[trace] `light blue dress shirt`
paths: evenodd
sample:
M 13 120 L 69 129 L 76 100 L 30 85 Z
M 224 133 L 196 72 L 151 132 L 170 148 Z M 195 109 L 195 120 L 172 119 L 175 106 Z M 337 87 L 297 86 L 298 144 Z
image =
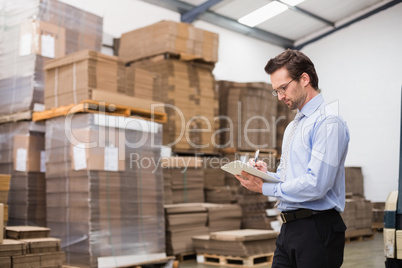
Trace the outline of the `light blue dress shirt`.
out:
M 301 208 L 305 208 L 315 210 L 325 210 L 334 208 L 341 213 L 344 209 L 345 203 L 345 173 L 344 164 L 347 153 L 349 140 L 349 131 L 346 124 L 336 111 L 338 109 L 331 109 L 330 105 L 326 105 L 321 93 L 304 105 L 301 111 L 304 115 L 298 126 L 292 143 L 290 149 L 285 181 L 278 183 L 264 183 L 262 189 L 264 195 L 276 197 L 279 201 L 278 209 L 282 211 L 295 210 Z M 271 175 L 279 179 L 281 170 L 283 163 L 283 158 L 276 173 L 267 172 Z M 287 127 L 285 131 L 283 141 L 285 142 L 293 123 L 292 121 Z

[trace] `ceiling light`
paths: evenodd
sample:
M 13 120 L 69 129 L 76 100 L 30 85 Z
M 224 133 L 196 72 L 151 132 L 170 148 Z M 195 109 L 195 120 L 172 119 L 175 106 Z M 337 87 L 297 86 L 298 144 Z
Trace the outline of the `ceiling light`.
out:
M 274 1 L 244 16 L 237 21 L 248 26 L 253 27 L 279 14 L 287 10 L 288 6 L 279 2 Z
M 295 6 L 301 3 L 302 2 L 304 2 L 304 0 L 281 0 L 281 2 L 282 2 L 289 5 L 294 6 Z

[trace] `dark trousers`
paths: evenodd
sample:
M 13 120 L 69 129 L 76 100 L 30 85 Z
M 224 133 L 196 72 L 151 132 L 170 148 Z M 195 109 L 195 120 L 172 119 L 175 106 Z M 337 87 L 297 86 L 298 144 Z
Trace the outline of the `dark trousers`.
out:
M 272 268 L 337 268 L 341 267 L 343 260 L 345 240 L 345 233 L 346 227 L 339 213 L 333 209 L 328 211 L 314 215 L 310 217 L 289 222 L 282 225 L 281 230 L 276 242 L 276 248 L 273 260 Z

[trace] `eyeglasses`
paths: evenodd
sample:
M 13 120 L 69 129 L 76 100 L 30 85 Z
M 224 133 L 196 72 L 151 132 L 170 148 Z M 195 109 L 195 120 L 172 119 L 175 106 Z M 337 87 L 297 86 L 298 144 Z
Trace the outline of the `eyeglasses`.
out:
M 291 81 L 284 86 L 282 86 L 275 90 L 275 88 L 272 92 L 272 95 L 276 97 L 279 94 L 283 95 L 285 93 L 286 89 L 290 83 L 296 79 L 297 78 L 293 78 Z

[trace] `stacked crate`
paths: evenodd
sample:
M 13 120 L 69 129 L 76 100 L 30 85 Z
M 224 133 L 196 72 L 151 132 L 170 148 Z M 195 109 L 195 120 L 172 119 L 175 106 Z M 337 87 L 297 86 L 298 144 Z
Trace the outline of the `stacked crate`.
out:
M 63 240 L 67 264 L 97 267 L 104 258 L 119 261 L 119 256 L 132 255 L 143 255 L 164 252 L 165 237 L 164 224 L 162 171 L 159 166 L 143 165 L 141 161 L 159 159 L 162 136 L 162 128 L 160 124 L 150 121 L 97 114 L 79 114 L 72 117 L 70 123 L 66 127 L 65 116 L 46 120 L 46 152 L 47 222 L 53 236 Z
M 218 35 L 196 28 L 189 24 L 163 21 L 152 25 L 123 34 L 120 41 L 119 55 L 125 62 L 130 64 L 130 68 L 140 68 L 160 76 L 160 86 L 153 88 L 152 97 L 157 101 L 165 103 L 168 120 L 164 128 L 163 143 L 172 147 L 174 152 L 197 153 L 215 153 L 215 148 L 214 144 L 215 140 L 214 132 L 219 129 L 219 123 L 214 119 L 218 114 L 218 99 L 215 90 L 215 80 L 212 73 L 217 56 Z

